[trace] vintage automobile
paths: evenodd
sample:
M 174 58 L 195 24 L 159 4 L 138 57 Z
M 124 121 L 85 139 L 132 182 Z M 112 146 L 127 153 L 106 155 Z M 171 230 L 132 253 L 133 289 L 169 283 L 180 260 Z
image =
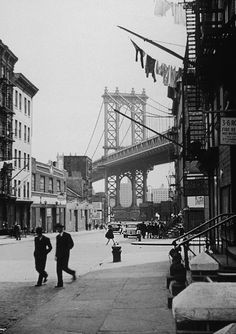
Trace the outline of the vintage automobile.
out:
M 115 222 L 111 222 L 113 223 L 108 224 L 112 226 L 113 233 L 117 233 L 122 234 L 122 224 L 117 222 L 117 223 Z
M 124 238 L 131 237 L 136 237 L 136 238 L 140 235 L 140 231 L 138 227 L 138 225 L 142 222 L 138 221 L 127 221 L 123 223 L 123 234 Z

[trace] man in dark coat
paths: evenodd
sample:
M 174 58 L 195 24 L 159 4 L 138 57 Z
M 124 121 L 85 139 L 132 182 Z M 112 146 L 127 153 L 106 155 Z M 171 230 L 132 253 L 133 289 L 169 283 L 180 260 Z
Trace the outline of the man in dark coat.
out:
M 36 285 L 35 286 L 37 287 L 42 286 L 42 282 L 46 283 L 48 275 L 45 269 L 47 257 L 47 254 L 52 250 L 52 246 L 49 238 L 45 236 L 41 233 L 43 233 L 42 227 L 37 227 L 36 229 L 36 233 L 37 235 L 34 240 L 35 246 L 34 254 L 35 260 L 35 266 L 36 270 L 39 274 L 38 280 Z
M 64 271 L 71 275 L 73 280 L 76 280 L 76 271 L 69 268 L 68 267 L 70 252 L 74 245 L 74 243 L 70 234 L 64 231 L 63 230 L 64 226 L 60 224 L 56 224 L 56 228 L 59 234 L 57 235 L 56 240 L 56 250 L 55 259 L 57 263 L 57 275 L 58 281 L 56 286 L 54 287 L 58 288 L 63 287 L 63 280 L 62 271 Z

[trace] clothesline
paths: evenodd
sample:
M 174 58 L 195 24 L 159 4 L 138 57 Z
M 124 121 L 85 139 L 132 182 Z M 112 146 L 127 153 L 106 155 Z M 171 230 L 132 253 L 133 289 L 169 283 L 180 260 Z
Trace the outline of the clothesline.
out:
M 135 60 L 136 62 L 140 60 L 141 64 L 141 67 L 145 69 L 146 77 L 148 77 L 150 73 L 151 74 L 153 78 L 154 82 L 156 82 L 156 75 L 161 75 L 163 78 L 163 84 L 170 87 L 175 88 L 178 80 L 179 80 L 182 75 L 182 70 L 180 67 L 177 71 L 176 68 L 177 67 L 173 67 L 164 63 L 161 63 L 147 54 L 131 39 L 131 41 L 134 46 L 136 52 L 135 56 Z M 146 56 L 145 66 L 144 64 L 144 58 Z

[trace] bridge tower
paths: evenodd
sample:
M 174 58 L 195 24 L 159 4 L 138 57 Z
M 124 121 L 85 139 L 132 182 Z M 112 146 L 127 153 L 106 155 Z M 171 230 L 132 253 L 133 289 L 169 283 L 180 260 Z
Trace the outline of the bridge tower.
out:
M 111 207 L 112 212 L 117 220 L 130 220 L 139 216 L 139 203 L 146 201 L 147 185 L 147 169 L 146 165 L 140 166 L 127 165 L 121 168 L 113 168 L 105 169 L 105 192 L 107 196 L 107 208 Z M 109 92 L 106 87 L 103 96 L 104 106 L 104 153 L 105 157 L 109 154 L 122 149 L 120 134 L 122 121 L 120 114 L 115 111 L 124 108 L 126 109 L 125 113 L 140 123 L 146 125 L 146 102 L 148 98 L 143 88 L 142 94 L 136 94 L 133 88 L 131 93 L 120 93 L 117 87 L 115 92 Z M 130 124 L 131 142 L 127 145 L 134 145 L 148 138 L 146 130 L 143 126 L 132 121 L 129 120 Z M 131 188 L 132 202 L 130 207 L 122 207 L 120 201 L 120 194 L 121 182 L 124 177 L 127 177 L 131 183 Z

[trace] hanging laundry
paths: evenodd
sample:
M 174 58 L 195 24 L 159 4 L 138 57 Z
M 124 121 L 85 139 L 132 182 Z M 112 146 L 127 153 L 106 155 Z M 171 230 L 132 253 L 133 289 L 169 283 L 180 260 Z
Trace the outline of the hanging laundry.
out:
M 165 0 L 156 0 L 155 2 L 154 15 L 159 16 L 165 16 L 167 11 L 171 8 L 171 3 Z
M 145 71 L 146 75 L 147 78 L 149 75 L 149 73 L 151 73 L 155 83 L 156 81 L 155 70 L 155 66 L 156 60 L 151 57 L 148 54 L 146 57 Z
M 135 48 L 136 52 L 136 56 L 135 59 L 137 63 L 138 59 L 138 55 L 140 54 L 141 67 L 144 68 L 144 60 L 145 52 L 140 48 L 139 47 L 136 43 L 135 44 L 131 38 L 131 41 L 133 44 Z
M 163 84 L 166 86 L 168 86 L 169 82 L 170 70 L 170 66 L 166 66 L 165 70 L 163 74 Z
M 170 71 L 169 81 L 168 86 L 175 88 L 176 86 L 176 77 L 177 71 L 176 73 L 176 68 L 171 66 Z
M 181 80 L 183 72 L 183 71 L 180 67 L 176 73 L 176 83 Z
M 185 10 L 183 9 L 183 5 L 181 4 L 176 3 L 172 3 L 171 5 L 171 9 L 172 15 L 174 18 L 174 23 L 177 24 L 181 24 L 186 25 L 186 19 Z
M 155 68 L 156 68 L 155 72 L 158 76 L 160 73 L 160 71 L 159 62 L 160 61 L 156 60 L 156 64 Z

